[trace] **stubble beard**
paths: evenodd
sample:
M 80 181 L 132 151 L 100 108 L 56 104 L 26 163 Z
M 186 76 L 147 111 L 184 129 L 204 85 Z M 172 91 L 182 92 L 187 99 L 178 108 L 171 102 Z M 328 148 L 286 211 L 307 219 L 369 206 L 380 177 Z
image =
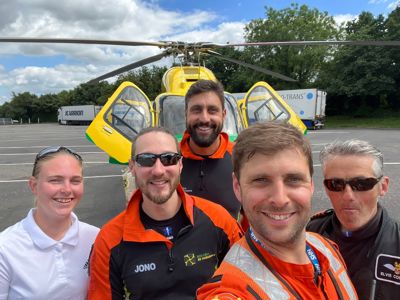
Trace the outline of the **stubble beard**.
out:
M 281 247 L 290 248 L 294 245 L 301 239 L 303 238 L 304 231 L 307 224 L 310 216 L 311 216 L 311 212 L 309 212 L 306 217 L 299 221 L 292 227 L 288 233 L 285 233 L 286 238 L 284 240 L 280 238 L 276 238 L 277 234 L 274 230 L 269 230 L 266 225 L 257 218 L 252 218 L 249 214 L 249 222 L 254 230 L 260 235 L 262 239 L 268 243 Z
M 150 192 L 146 187 L 146 186 L 150 184 L 150 180 L 144 184 L 146 185 L 144 187 L 143 185 L 136 183 L 136 184 L 142 192 L 144 196 L 150 200 L 152 202 L 159 205 L 166 203 L 171 197 L 176 190 L 178 186 L 180 181 L 179 178 L 168 182 L 170 188 L 168 193 L 166 194 L 159 194 Z

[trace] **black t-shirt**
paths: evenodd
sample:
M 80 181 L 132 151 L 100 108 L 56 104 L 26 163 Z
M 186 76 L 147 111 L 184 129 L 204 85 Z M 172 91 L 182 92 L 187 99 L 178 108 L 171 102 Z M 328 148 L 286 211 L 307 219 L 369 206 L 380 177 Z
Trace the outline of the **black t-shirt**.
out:
M 140 218 L 143 224 L 146 229 L 152 229 L 160 233 L 173 242 L 180 230 L 186 226 L 190 224 L 190 222 L 184 211 L 183 205 L 182 204 L 176 215 L 169 219 L 163 220 L 158 221 L 153 219 L 146 214 L 143 210 L 142 206 L 140 206 Z

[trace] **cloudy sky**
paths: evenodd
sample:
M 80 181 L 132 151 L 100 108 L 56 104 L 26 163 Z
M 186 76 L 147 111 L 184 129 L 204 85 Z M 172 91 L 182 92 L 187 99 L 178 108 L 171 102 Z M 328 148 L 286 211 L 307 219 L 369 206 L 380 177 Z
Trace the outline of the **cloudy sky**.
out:
M 280 0 L 268 1 L 250 0 L 205 0 L 199 1 L 177 0 L 69 0 L 65 1 L 45 0 L 0 0 L 0 37 L 47 37 L 103 39 L 146 41 L 157 41 L 176 40 L 192 42 L 205 41 L 220 43 L 233 43 L 243 41 L 243 25 L 252 19 L 264 17 L 265 5 L 278 9 L 289 7 L 292 1 Z M 135 47 L 47 44 L 31 44 L 1 43 L 0 48 L 0 105 L 11 98 L 12 93 L 30 92 L 35 94 L 56 93 L 66 89 L 70 89 L 99 75 L 146 57 L 160 53 L 158 47 Z M 297 2 L 327 12 L 339 21 L 352 19 L 363 11 L 386 15 L 400 4 L 400 0 L 344 0 L 326 1 L 309 0 Z M 164 60 L 161 64 L 169 63 Z

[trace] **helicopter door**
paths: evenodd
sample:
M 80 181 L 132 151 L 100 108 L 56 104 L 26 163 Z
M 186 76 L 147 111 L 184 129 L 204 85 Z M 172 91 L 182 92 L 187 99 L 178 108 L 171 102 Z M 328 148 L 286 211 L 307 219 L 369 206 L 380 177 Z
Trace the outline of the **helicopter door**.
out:
M 234 96 L 226 92 L 224 92 L 225 99 L 225 103 L 226 115 L 223 128 L 223 131 L 227 133 L 232 141 L 234 141 L 239 133 L 243 128 L 243 124 L 236 100 Z
M 178 95 L 165 93 L 158 96 L 155 101 L 156 120 L 156 124 L 163 127 L 168 128 L 173 134 L 177 136 L 178 140 L 180 140 L 186 128 L 185 107 L 185 100 L 183 95 Z
M 148 98 L 137 86 L 130 82 L 123 82 L 113 94 L 106 103 L 88 128 L 86 134 L 89 139 L 110 156 L 110 161 L 123 164 L 129 161 L 131 154 L 131 140 L 144 128 L 149 127 L 154 125 L 154 120 L 151 102 Z
M 286 122 L 290 123 L 299 129 L 303 133 L 307 132 L 304 124 L 297 115 L 290 107 L 277 93 L 272 87 L 265 82 L 257 82 L 247 93 L 244 99 L 244 103 L 241 103 L 242 116 L 246 127 L 258 122 L 271 121 Z

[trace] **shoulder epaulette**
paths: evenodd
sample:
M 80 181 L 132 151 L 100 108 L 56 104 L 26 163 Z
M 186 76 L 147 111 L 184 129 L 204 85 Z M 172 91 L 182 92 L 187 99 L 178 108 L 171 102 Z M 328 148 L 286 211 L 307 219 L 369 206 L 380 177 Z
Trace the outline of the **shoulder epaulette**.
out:
M 323 211 L 318 212 L 312 216 L 311 216 L 310 220 L 313 220 L 326 217 L 332 215 L 334 213 L 334 209 L 330 208 L 332 209 L 328 209 Z

